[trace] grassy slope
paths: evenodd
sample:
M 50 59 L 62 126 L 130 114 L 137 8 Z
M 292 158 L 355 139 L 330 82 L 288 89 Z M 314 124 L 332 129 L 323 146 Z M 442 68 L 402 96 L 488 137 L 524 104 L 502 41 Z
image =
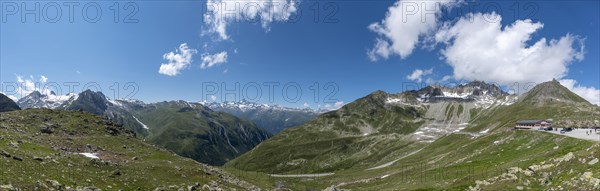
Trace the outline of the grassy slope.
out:
M 391 166 L 375 170 L 365 170 L 365 168 L 338 169 L 333 176 L 302 178 L 280 178 L 266 177 L 261 173 L 246 171 L 230 166 L 226 168 L 241 177 L 265 182 L 279 182 L 287 188 L 294 190 L 320 190 L 335 184 L 339 188 L 357 190 L 465 190 L 475 186 L 477 181 L 485 180 L 500 176 L 508 176 L 509 169 L 515 167 L 526 169 L 531 166 L 545 162 L 545 164 L 555 163 L 554 159 L 562 157 L 571 152 L 577 157 L 569 163 L 563 163 L 552 168 L 538 171 L 534 176 L 526 176 L 522 174 L 516 174 L 521 180 L 490 181 L 490 185 L 480 186 L 483 190 L 515 190 L 517 185 L 535 190 L 539 190 L 551 187 L 576 188 L 581 187 L 592 188 L 591 184 L 574 181 L 582 176 L 583 172 L 592 172 L 592 178 L 599 178 L 600 168 L 600 162 L 590 166 L 587 162 L 599 157 L 600 148 L 597 143 L 538 131 L 510 131 L 496 132 L 492 134 L 475 138 L 468 135 L 454 134 L 442 138 L 423 148 L 420 152 L 402 159 Z M 301 174 L 310 173 L 310 167 L 303 167 L 289 172 L 291 174 Z M 549 177 L 542 176 L 544 172 L 551 175 L 549 183 L 545 180 Z M 581 163 L 581 159 L 586 159 L 585 163 Z M 401 150 L 393 151 L 407 153 Z M 539 181 L 548 183 L 542 185 Z M 575 172 L 569 172 L 571 168 Z
M 324 114 L 314 120 L 303 125 L 285 130 L 272 138 L 260 144 L 256 148 L 226 164 L 231 167 L 236 167 L 242 170 L 257 171 L 269 173 L 289 173 L 295 171 L 301 171 L 305 173 L 319 173 L 361 167 L 366 167 L 395 157 L 399 154 L 397 151 L 417 148 L 413 146 L 408 147 L 412 142 L 401 138 L 405 135 L 414 132 L 424 121 L 414 121 L 424 112 L 413 107 L 389 106 L 384 104 L 387 94 L 384 92 L 376 92 L 345 106 L 340 110 Z M 372 133 L 364 137 L 365 129 L 373 129 Z
M 95 186 L 104 190 L 118 189 L 132 190 L 136 189 L 149 190 L 161 187 L 185 188 L 198 182 L 200 185 L 213 183 L 221 188 L 247 190 L 251 185 L 227 174 L 218 169 L 178 156 L 173 153 L 148 144 L 137 139 L 123 129 L 113 126 L 105 120 L 90 114 L 73 111 L 58 111 L 35 109 L 29 110 L 1 113 L 0 120 L 0 152 L 10 153 L 11 157 L 0 156 L 0 185 L 10 184 L 15 187 L 28 190 L 38 188 L 53 187 L 51 181 L 58 181 L 62 186 L 79 187 Z M 87 158 L 75 153 L 92 152 L 98 153 L 100 160 Z M 50 134 L 40 133 L 40 127 L 53 126 L 54 132 Z M 120 129 L 118 135 L 110 135 L 106 128 Z M 11 156 L 18 156 L 22 161 L 14 160 Z M 121 175 L 113 175 L 116 170 L 120 171 Z M 42 161 L 34 160 L 34 157 L 40 157 Z M 19 145 L 14 148 L 13 144 Z
M 561 92 L 548 96 L 539 94 L 549 94 L 544 90 L 535 90 L 525 96 L 518 102 L 509 106 L 495 106 L 487 110 L 479 109 L 471 109 L 472 123 L 465 131 L 470 132 L 477 132 L 487 129 L 492 129 L 492 134 L 476 137 L 465 134 L 453 134 L 440 138 L 416 154 L 406 157 L 389 167 L 376 170 L 367 171 L 365 166 L 357 165 L 351 163 L 346 166 L 341 165 L 327 170 L 335 172 L 333 176 L 314 178 L 289 178 L 285 180 L 289 187 L 299 189 L 322 189 L 331 185 L 356 190 L 464 190 L 475 185 L 475 181 L 498 177 L 512 176 L 516 173 L 507 173 L 513 167 L 526 169 L 530 166 L 548 162 L 572 152 L 581 160 L 585 159 L 589 161 L 598 156 L 598 143 L 535 131 L 511 131 L 515 121 L 522 119 L 540 119 L 553 118 L 556 125 L 561 125 L 568 121 L 580 121 L 579 125 L 589 124 L 600 115 L 600 109 L 575 96 L 570 92 L 565 92 L 564 87 L 551 84 Z M 308 124 L 287 130 L 270 140 L 263 143 L 256 149 L 229 163 L 229 167 L 235 167 L 242 170 L 280 172 L 292 174 L 317 173 L 325 171 L 316 170 L 315 166 L 326 164 L 327 160 L 320 160 L 320 158 L 331 158 L 331 153 L 351 161 L 352 156 L 342 155 L 339 149 L 349 147 L 351 152 L 361 148 L 357 144 L 362 138 L 328 139 L 339 135 L 330 131 L 321 131 L 318 127 L 324 127 L 320 120 L 335 124 L 340 117 L 340 112 L 326 114 Z M 566 163 L 544 170 L 533 176 L 516 174 L 525 180 L 500 181 L 490 181 L 489 185 L 483 184 L 478 186 L 484 190 L 514 190 L 518 184 L 526 188 L 538 190 L 550 187 L 576 188 L 580 187 L 593 188 L 588 183 L 576 180 L 582 179 L 582 173 L 587 172 L 585 179 L 590 181 L 597 180 L 600 163 L 592 165 L 580 161 L 576 163 Z M 381 157 L 386 154 L 398 156 L 406 155 L 407 151 L 414 151 L 416 148 L 401 150 L 410 147 L 410 143 L 403 147 L 387 147 L 376 157 Z M 280 168 L 282 163 L 295 162 L 300 154 L 308 154 L 311 161 L 289 168 Z M 363 114 L 377 113 L 370 110 L 374 104 L 376 100 L 348 105 L 363 109 Z M 354 127 L 340 122 L 337 128 L 342 130 Z M 379 113 L 373 116 L 383 116 L 379 120 L 386 121 L 391 116 Z M 375 164 L 377 160 L 355 160 Z M 451 113 L 454 109 L 446 108 L 446 114 Z M 532 100 L 531 96 L 544 98 Z M 355 118 L 363 116 L 348 114 Z M 557 101 L 553 96 L 563 98 Z M 330 147 L 325 146 L 329 139 Z M 547 174 L 551 174 L 549 181 Z
M 230 160 L 251 149 L 263 140 L 268 139 L 268 133 L 249 122 L 225 113 L 219 112 L 214 112 L 201 106 L 198 108 L 182 107 L 173 102 L 164 102 L 155 104 L 133 112 L 138 116 L 140 120 L 150 127 L 151 135 L 148 139 L 151 142 L 164 147 L 177 153 L 182 156 L 189 157 L 198 161 L 213 165 L 221 165 Z
M 270 110 L 257 110 L 253 109 L 244 111 L 238 109 L 218 108 L 216 110 L 231 114 L 244 119 L 254 122 L 257 126 L 266 130 L 272 134 L 276 134 L 280 132 L 285 129 L 292 127 L 301 125 L 317 117 L 318 115 L 317 113 L 301 111 Z
M 375 180 L 365 184 L 348 185 L 344 187 L 362 190 L 396 189 L 401 190 L 414 190 L 418 189 L 435 190 L 449 189 L 454 190 L 462 190 L 474 185 L 475 181 L 499 175 L 511 167 L 526 168 L 543 160 L 560 157 L 570 152 L 582 151 L 592 146 L 592 142 L 539 132 L 514 131 L 498 132 L 488 136 L 473 139 L 467 135 L 453 134 L 438 140 L 415 155 L 406 158 L 398 162 L 387 171 L 381 174 L 392 174 L 384 179 Z
M 527 119 L 554 119 L 554 126 L 559 127 L 571 126 L 578 127 L 589 127 L 593 125 L 600 115 L 600 107 L 594 106 L 588 103 L 582 103 L 576 104 L 560 102 L 548 102 L 543 105 L 535 105 L 525 101 L 520 101 L 509 106 L 501 106 L 480 112 L 481 117 L 475 118 L 472 122 L 473 125 L 466 129 L 467 131 L 476 132 L 489 128 L 500 129 L 513 128 L 516 121 Z

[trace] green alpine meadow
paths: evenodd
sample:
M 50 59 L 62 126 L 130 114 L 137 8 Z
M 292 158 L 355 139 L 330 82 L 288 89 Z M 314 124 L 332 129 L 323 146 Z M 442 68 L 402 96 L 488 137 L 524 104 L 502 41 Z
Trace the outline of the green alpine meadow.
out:
M 130 1 L 109 0 L 84 1 L 0 0 L 0 191 L 600 191 L 600 1 L 429 0 L 343 1 L 266 0 Z

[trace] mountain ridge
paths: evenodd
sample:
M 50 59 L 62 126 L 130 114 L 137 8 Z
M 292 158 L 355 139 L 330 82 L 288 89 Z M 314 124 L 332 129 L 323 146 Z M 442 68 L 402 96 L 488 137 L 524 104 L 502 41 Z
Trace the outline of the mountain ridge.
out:
M 300 125 L 315 118 L 319 114 L 326 111 L 321 109 L 317 110 L 306 108 L 293 108 L 276 105 L 261 104 L 244 100 L 237 102 L 223 102 L 219 103 L 215 102 L 207 103 L 209 102 L 199 102 L 202 104 L 213 110 L 228 113 L 253 122 L 260 127 L 268 131 L 272 134 L 276 134 L 287 128 Z
M 420 89 L 391 94 L 380 90 L 374 92 L 347 104 L 340 109 L 322 114 L 314 120 L 299 126 L 290 128 L 262 143 L 249 152 L 226 164 L 228 166 L 234 166 L 244 170 L 277 173 L 288 173 L 303 167 L 306 172 L 315 173 L 329 172 L 342 169 L 368 168 L 370 164 L 380 164 L 384 161 L 389 161 L 404 153 L 410 153 L 451 134 L 468 134 L 476 137 L 503 131 L 502 128 L 512 128 L 515 121 L 524 118 L 537 118 L 546 119 L 555 116 L 580 116 L 585 113 L 589 114 L 598 113 L 599 109 L 582 111 L 578 115 L 568 112 L 552 112 L 555 108 L 539 113 L 539 107 L 527 107 L 531 103 L 522 101 L 513 94 L 508 94 L 496 86 L 477 81 L 466 85 L 453 88 L 438 88 L 431 86 Z M 305 166 L 284 161 L 300 161 L 304 164 L 326 164 L 328 165 Z M 330 146 L 306 150 L 302 147 L 325 144 Z M 543 88 L 544 84 L 538 86 Z M 579 110 L 574 108 L 569 110 Z
M 0 112 L 4 112 L 11 111 L 20 110 L 21 108 L 11 99 L 5 95 L 1 93 L 0 94 Z
M 205 163 L 213 165 L 220 165 L 247 151 L 268 138 L 270 134 L 259 128 L 255 124 L 226 113 L 214 111 L 204 105 L 180 100 L 176 101 L 166 101 L 148 104 L 137 100 L 110 100 L 101 92 L 87 90 L 73 96 L 54 109 L 61 110 L 70 110 L 83 111 L 108 118 L 115 123 L 123 126 L 135 132 L 136 136 L 149 142 L 169 149 L 183 156 Z M 44 97 L 38 92 L 32 92 L 31 96 L 27 96 L 27 100 L 39 97 L 42 103 Z

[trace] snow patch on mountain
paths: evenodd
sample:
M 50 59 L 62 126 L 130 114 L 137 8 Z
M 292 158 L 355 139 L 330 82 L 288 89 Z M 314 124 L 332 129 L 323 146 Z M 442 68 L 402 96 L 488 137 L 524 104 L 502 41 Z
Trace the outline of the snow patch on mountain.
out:
M 467 99 L 470 95 L 471 96 L 473 95 L 469 93 L 464 93 L 448 92 L 444 92 L 443 90 L 443 96 L 435 96 L 438 97 L 455 98 Z
M 470 102 L 474 103 L 478 107 L 487 108 L 499 105 L 511 105 L 517 101 L 518 96 L 514 94 L 509 94 L 503 91 L 498 87 L 496 85 L 478 81 L 474 81 L 469 83 L 459 85 L 455 87 L 435 86 L 431 86 L 418 90 L 416 96 L 418 101 L 424 103 L 430 103 L 450 100 L 455 101 Z
M 116 100 L 108 100 L 110 103 L 116 106 L 122 107 L 123 106 L 122 103 Z
M 246 100 L 242 100 L 237 102 L 227 101 L 218 103 L 216 102 L 209 102 L 205 100 L 200 102 L 199 103 L 214 110 L 225 109 L 232 109 L 239 110 L 245 112 L 255 110 L 263 110 L 286 111 L 298 111 L 318 113 L 323 113 L 329 110 L 325 110 L 319 109 L 320 110 L 315 110 L 308 108 L 296 108 L 288 107 L 277 105 L 267 105 L 269 104 L 251 102 Z
M 143 128 L 147 130 L 149 129 L 149 127 L 140 121 L 137 117 L 133 116 L 132 117 L 141 125 L 142 125 Z
M 60 106 L 66 102 L 76 100 L 79 94 L 71 93 L 64 95 L 55 95 L 53 91 L 48 94 L 43 94 L 37 91 L 34 91 L 28 95 L 18 100 L 17 103 L 20 107 L 24 109 L 31 108 L 45 108 L 54 109 Z
M 97 155 L 99 154 L 95 153 L 78 153 L 88 158 L 95 159 L 99 159 L 99 157 Z

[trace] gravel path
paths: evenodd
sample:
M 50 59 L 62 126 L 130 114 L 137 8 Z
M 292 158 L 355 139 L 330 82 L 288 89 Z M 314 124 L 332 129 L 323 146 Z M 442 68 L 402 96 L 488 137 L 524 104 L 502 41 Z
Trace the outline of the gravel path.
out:
M 333 175 L 335 173 L 322 173 L 318 174 L 290 174 L 284 175 L 274 174 L 270 174 L 268 175 L 274 177 L 287 178 L 305 178 L 320 177 Z
M 600 141 L 600 134 L 596 134 L 599 133 L 600 133 L 600 131 L 596 132 L 595 133 L 593 129 L 591 131 L 592 133 L 588 135 L 586 132 L 589 133 L 590 131 L 590 129 L 575 129 L 569 132 L 566 132 L 563 134 L 560 133 L 560 129 L 563 129 L 561 128 L 560 127 L 558 131 L 546 131 L 544 132 L 550 133 L 567 136 L 580 139 L 595 141 Z
M 414 151 L 410 153 L 399 158 L 387 163 L 374 167 L 367 169 L 365 170 L 372 170 L 384 168 L 390 166 L 396 162 L 404 158 L 412 155 L 417 153 L 423 149 L 422 147 L 421 149 Z

